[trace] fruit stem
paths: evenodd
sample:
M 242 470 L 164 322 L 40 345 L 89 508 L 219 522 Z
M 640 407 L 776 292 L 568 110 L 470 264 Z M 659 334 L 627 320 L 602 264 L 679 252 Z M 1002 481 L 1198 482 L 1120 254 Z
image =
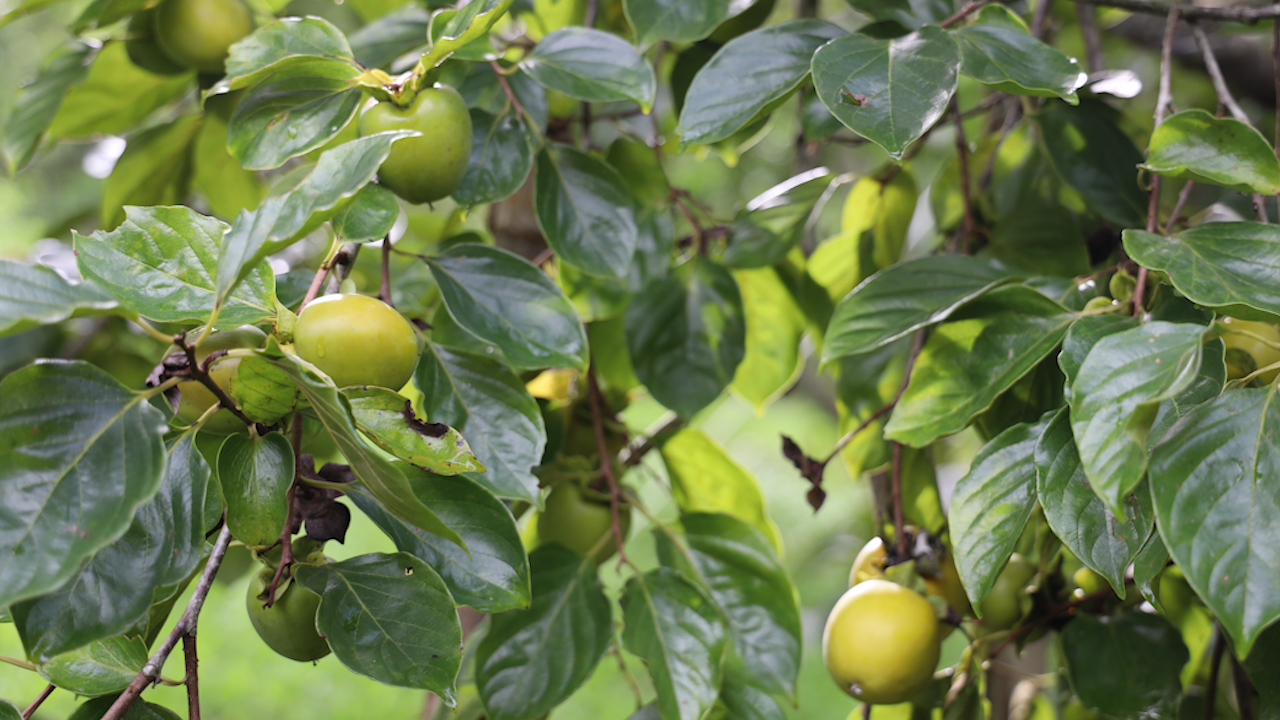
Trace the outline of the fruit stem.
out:
M 603 400 L 593 362 L 588 368 L 587 373 L 589 397 L 593 425 L 602 474 L 609 485 L 610 493 L 611 528 L 617 548 L 619 558 L 618 567 L 631 564 L 626 555 L 623 547 L 625 542 L 620 523 L 620 507 L 622 500 L 622 493 L 614 472 L 614 458 L 608 449 L 603 420 Z
M 210 376 L 207 371 L 207 367 L 210 362 L 220 356 L 219 352 L 212 353 L 206 357 L 203 365 L 197 361 L 195 353 L 195 344 L 187 344 L 185 332 L 174 337 L 173 342 L 184 351 L 188 360 L 188 371 L 191 377 L 205 386 L 218 400 L 221 407 L 225 408 L 242 421 L 249 427 L 258 431 L 260 435 L 265 434 L 266 428 L 248 418 L 240 409 L 234 401 Z M 220 353 L 225 355 L 225 350 Z

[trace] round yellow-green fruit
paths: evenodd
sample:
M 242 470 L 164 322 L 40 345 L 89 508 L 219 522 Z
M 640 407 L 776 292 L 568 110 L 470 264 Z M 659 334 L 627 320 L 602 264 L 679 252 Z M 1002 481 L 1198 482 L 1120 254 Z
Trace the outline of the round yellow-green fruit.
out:
M 244 0 L 164 0 L 156 7 L 155 24 L 155 37 L 164 53 L 180 65 L 206 73 L 223 73 L 230 46 L 251 33 L 255 27 L 252 12 Z
M 860 701 L 871 704 L 894 704 L 906 701 L 929 683 L 940 656 L 939 627 L 932 605 L 922 595 L 887 580 L 873 578 L 859 583 L 844 593 L 829 615 L 823 637 L 823 657 L 828 670 L 841 689 Z
M 981 612 L 984 630 L 994 632 L 1011 629 L 1030 609 L 1033 599 L 1024 591 L 1037 572 L 1036 566 L 1019 554 L 1015 553 L 1010 558 L 981 604 Z
M 1223 337 L 1227 351 L 1227 364 L 1229 379 L 1239 379 L 1247 375 L 1255 369 L 1280 362 L 1280 350 L 1256 338 L 1236 332 L 1228 332 Z M 1221 322 L 1232 331 L 1243 331 L 1248 332 L 1280 345 L 1280 330 L 1276 325 L 1264 322 L 1246 321 L 1228 317 L 1224 317 Z M 1254 361 L 1254 368 L 1232 362 L 1233 351 L 1248 353 Z M 1280 373 L 1280 368 L 1259 375 L 1258 380 L 1263 384 L 1271 384 Z
M 603 542 L 601 540 L 612 533 L 612 511 L 609 499 L 601 494 L 593 493 L 589 496 L 577 483 L 566 481 L 556 486 L 547 497 L 544 510 L 538 515 L 537 526 L 539 543 L 558 543 L 585 557 L 589 555 L 598 563 L 602 563 L 617 551 L 617 541 L 611 537 Z M 623 538 L 627 537 L 631 521 L 630 506 L 624 504 L 619 507 L 619 523 Z
M 366 109 L 359 119 L 359 132 L 361 136 L 396 130 L 415 130 L 423 135 L 397 141 L 378 171 L 378 182 L 412 204 L 428 203 L 447 197 L 457 189 L 467 168 L 472 148 L 472 125 L 468 109 L 460 94 L 452 88 L 438 84 L 433 87 L 420 89 L 406 108 L 389 101 L 380 102 Z
M 294 327 L 294 349 L 298 356 L 314 365 L 328 375 L 338 387 L 369 385 L 398 390 L 411 379 L 418 360 L 418 345 L 413 326 L 395 310 L 377 298 L 356 294 L 334 294 L 317 298 L 303 308 Z
M 922 576 L 929 593 L 942 598 L 958 616 L 962 617 L 971 612 L 971 608 L 950 553 L 946 553 L 939 562 L 940 575 L 934 576 Z M 883 578 L 886 558 L 883 540 L 877 536 L 867 542 L 856 557 L 850 572 L 849 581 L 850 587 L 869 579 Z
M 1171 565 L 1160 573 L 1158 585 L 1158 597 L 1166 617 L 1175 624 L 1180 624 L 1195 602 L 1195 593 L 1188 583 L 1181 568 L 1175 565 Z
M 195 354 L 197 362 L 202 363 L 211 353 L 221 350 L 250 349 L 262 347 L 266 340 L 266 334 L 255 327 L 246 325 L 237 328 L 212 332 L 197 346 Z M 196 379 L 179 382 L 177 386 L 181 396 L 176 413 L 179 420 L 188 424 L 196 422 L 211 407 L 219 401 L 215 394 Z M 211 380 L 231 396 L 241 358 L 223 357 L 214 360 L 208 370 Z M 224 435 L 247 431 L 246 425 L 229 410 L 224 407 L 215 412 L 201 428 L 202 432 Z
M 155 33 L 155 20 L 156 10 L 152 8 L 137 12 L 130 19 L 126 27 L 125 50 L 132 63 L 151 73 L 163 75 L 172 75 L 185 73 L 189 70 L 165 53 L 158 43 Z
M 268 586 L 274 574 L 271 569 L 264 569 L 249 583 L 246 605 L 251 624 L 265 644 L 280 655 L 299 662 L 309 662 L 321 659 L 330 653 L 329 645 L 316 629 L 316 615 L 321 598 L 296 582 L 290 582 L 283 592 L 278 592 L 274 603 L 269 607 L 264 607 L 259 597 Z
M 1073 575 L 1073 581 L 1080 590 L 1086 595 L 1098 592 L 1109 587 L 1108 581 L 1102 576 L 1087 566 L 1083 566 L 1077 569 Z

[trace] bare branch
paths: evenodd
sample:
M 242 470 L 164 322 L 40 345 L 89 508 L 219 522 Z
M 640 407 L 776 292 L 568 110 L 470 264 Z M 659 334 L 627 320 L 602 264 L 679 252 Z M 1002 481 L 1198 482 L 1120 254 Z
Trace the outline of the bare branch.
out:
M 1228 110 L 1235 119 L 1246 124 L 1251 124 L 1250 120 L 1235 100 L 1228 87 L 1210 43 L 1202 28 L 1197 25 L 1193 24 L 1192 29 L 1197 44 L 1201 50 L 1207 71 L 1212 81 L 1220 103 Z
M 1081 33 L 1086 49 L 1086 59 L 1090 73 L 1098 72 L 1106 69 L 1105 61 L 1102 49 L 1100 36 L 1096 21 L 1096 14 L 1094 6 L 1079 4 L 1075 7 Z
M 188 720 L 201 720 L 201 714 L 199 696 L 198 669 L 197 641 L 195 629 L 193 626 L 183 637 L 183 644 L 185 663 L 185 684 L 187 689 L 188 705 Z
M 1070 0 L 1079 4 L 1119 8 L 1134 12 L 1159 15 L 1166 15 L 1177 6 L 1181 9 L 1188 20 L 1206 19 L 1228 21 L 1252 24 L 1265 19 L 1280 18 L 1280 3 L 1257 6 L 1227 6 L 1175 5 L 1171 3 L 1154 0 Z
M 23 720 L 29 720 L 35 712 L 51 694 L 55 688 L 54 684 L 49 684 L 35 700 L 23 711 L 22 716 Z

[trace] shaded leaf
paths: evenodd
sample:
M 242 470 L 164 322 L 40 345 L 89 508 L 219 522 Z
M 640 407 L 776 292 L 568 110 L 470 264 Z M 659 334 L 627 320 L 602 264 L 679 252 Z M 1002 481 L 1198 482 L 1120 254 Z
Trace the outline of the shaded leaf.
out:
M 366 184 L 330 219 L 333 230 L 343 241 L 362 242 L 382 239 L 389 235 L 400 214 L 400 207 L 393 192 L 380 185 Z
M 121 692 L 128 686 L 142 669 L 147 660 L 147 647 L 142 638 L 114 637 L 96 641 L 85 647 L 53 658 L 40 664 L 38 669 L 41 676 L 58 687 L 77 694 L 91 697 Z
M 751 268 L 772 266 L 786 256 L 799 242 L 813 222 L 833 190 L 832 174 L 826 167 L 809 170 L 771 188 L 747 203 L 745 209 L 739 213 L 730 231 L 729 244 L 723 256 L 724 263 L 732 267 Z
M 9 335 L 35 326 L 57 323 L 71 317 L 113 313 L 117 307 L 116 300 L 92 282 L 70 283 L 52 269 L 39 264 L 0 259 L 0 335 Z
M 637 244 L 637 230 L 633 201 L 623 181 L 614 169 L 596 157 L 566 146 L 543 149 L 538 156 L 535 184 L 535 206 L 538 224 L 550 246 L 559 258 L 591 275 L 621 277 L 626 274 Z
M 69 89 L 86 79 L 96 51 L 90 44 L 78 41 L 69 41 L 53 51 L 34 80 L 23 88 L 0 136 L 0 156 L 6 175 L 12 175 L 31 162 L 48 127 L 56 115 Z M 12 18 L 16 14 L 9 14 L 5 19 Z
M 462 180 L 451 196 L 460 206 L 469 207 L 500 201 L 514 194 L 524 183 L 534 165 L 534 144 L 530 137 L 529 130 L 522 120 L 513 114 L 492 115 L 482 110 L 472 109 L 470 113 L 472 124 L 472 151 Z
M 1078 103 L 1076 92 L 1088 78 L 1076 61 L 1032 36 L 1020 18 L 1004 6 L 989 6 L 982 9 L 971 24 L 956 30 L 953 35 L 959 43 L 963 55 L 962 73 L 999 91 L 1023 95 L 1047 97 L 1056 96 L 1072 104 Z
M 204 120 L 198 116 L 186 116 L 165 125 L 148 129 L 132 137 L 104 184 L 100 214 L 100 222 L 104 228 L 115 228 L 125 216 L 129 205 L 180 205 L 187 200 L 193 175 L 195 143 Z
M 646 113 L 651 108 L 656 89 L 656 82 L 652 68 L 629 43 L 610 33 L 583 27 L 566 27 L 545 36 L 520 63 L 520 67 L 542 86 L 588 102 L 630 100 L 640 105 Z
M 84 81 L 70 88 L 48 130 L 51 140 L 66 137 L 85 138 L 94 134 L 122 134 L 132 129 L 153 112 L 169 103 L 188 90 L 191 82 L 190 76 L 161 76 L 146 71 L 134 65 L 128 57 L 123 42 L 108 42 L 97 54 Z
M 1078 615 L 1062 632 L 1061 640 L 1066 668 L 1071 687 L 1085 707 L 1119 717 L 1167 717 L 1176 705 L 1181 691 L 1180 670 L 1190 657 L 1178 629 L 1162 616 L 1137 612 L 1113 616 Z
M 675 42 L 691 42 L 704 38 L 727 18 L 732 4 L 729 0 L 627 0 L 624 4 L 627 17 L 635 31 L 638 45 L 644 47 L 663 40 Z
M 1045 104 L 1037 118 L 1043 139 L 1041 144 L 1055 170 L 1065 183 L 1082 196 L 1091 211 L 1121 228 L 1144 226 L 1148 195 L 1138 183 L 1137 167 L 1143 160 L 1142 154 L 1123 130 L 1110 118 L 1110 109 L 1095 102 L 1087 102 L 1074 107 L 1058 101 Z

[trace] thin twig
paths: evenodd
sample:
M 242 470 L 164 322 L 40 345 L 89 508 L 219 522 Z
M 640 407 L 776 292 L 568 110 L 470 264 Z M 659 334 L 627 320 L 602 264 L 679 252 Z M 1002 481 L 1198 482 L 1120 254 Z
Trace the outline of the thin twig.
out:
M 1100 36 L 1096 21 L 1096 9 L 1092 6 L 1084 4 L 1076 4 L 1076 10 L 1077 18 L 1081 33 L 1086 49 L 1086 59 L 1090 73 L 1098 72 L 1106 69 L 1105 61 L 1102 49 Z
M 389 265 L 389 260 L 391 252 L 391 245 L 390 236 L 389 234 L 383 238 L 381 253 L 381 281 L 379 293 L 379 298 L 390 307 L 395 307 L 392 300 Z
M 187 689 L 188 705 L 188 720 L 201 720 L 201 715 L 199 695 L 197 645 L 196 631 L 194 625 L 183 637 L 183 642 L 185 665 L 185 684 Z
M 824 466 L 828 464 L 837 456 L 840 451 L 852 441 L 854 437 L 876 420 L 893 409 L 901 398 L 909 382 L 913 367 L 923 345 L 925 334 L 924 329 L 917 331 L 904 371 L 904 375 L 894 399 L 875 411 L 851 431 L 847 433 L 838 440 L 833 449 L 820 463 Z
M 962 228 L 953 245 L 952 252 L 968 254 L 970 239 L 976 228 L 971 191 L 971 180 L 969 172 L 969 150 L 957 99 L 952 98 L 952 110 L 955 121 L 955 143 L 957 151 L 959 170 L 959 179 L 963 208 Z
M 949 27 L 963 20 L 982 7 L 990 2 L 990 0 L 972 0 L 951 16 L 940 22 L 939 26 L 944 28 Z
M 224 525 L 212 550 L 197 586 L 183 614 L 169 635 L 122 694 L 121 694 L 101 720 L 120 720 L 130 705 L 142 692 L 146 686 L 154 682 L 159 676 L 165 662 L 183 635 L 196 628 L 201 610 L 232 539 L 229 528 Z
M 299 306 L 299 312 L 318 296 L 325 280 L 337 262 L 340 251 L 333 253 L 323 261 L 312 281 L 305 296 Z
M 1075 609 L 1094 602 L 1107 599 L 1115 595 L 1114 590 L 1109 586 L 1102 589 L 1062 603 L 1050 609 L 1037 619 L 1010 631 L 999 644 L 989 653 L 989 657 L 997 657 L 1003 649 L 1019 637 L 1065 613 L 1071 612 Z M 1133 585 L 1133 579 L 1126 579 L 1126 585 Z
M 1175 8 L 1169 11 L 1162 43 L 1162 49 L 1158 95 L 1154 112 L 1154 127 L 1161 125 L 1165 119 L 1167 110 L 1172 101 L 1171 79 L 1172 67 L 1172 50 L 1176 29 L 1181 17 L 1181 8 Z M 1150 193 L 1147 211 L 1146 232 L 1155 233 L 1159 227 L 1159 203 L 1161 188 L 1161 176 L 1153 174 L 1150 181 Z M 1148 271 L 1146 267 L 1139 267 L 1135 287 L 1131 300 L 1131 313 L 1136 316 L 1141 315 L 1145 308 L 1144 302 Z
M 285 571 L 293 564 L 292 541 L 293 527 L 297 510 L 295 501 L 296 491 L 302 471 L 301 441 L 302 437 L 303 421 L 301 415 L 295 415 L 290 430 L 290 440 L 295 459 L 294 478 L 286 494 L 286 519 L 277 543 L 281 546 L 281 559 L 266 591 L 264 607 L 270 608 L 274 603 L 276 598 L 275 593 Z
M 23 720 L 29 720 L 36 711 L 51 694 L 55 688 L 54 684 L 49 684 L 35 700 L 23 711 L 22 716 Z
M 1206 682 L 1204 698 L 1205 702 L 1204 716 L 1205 720 L 1213 720 L 1215 716 L 1216 695 L 1221 665 L 1226 645 L 1221 626 L 1215 623 L 1211 647 L 1211 658 L 1208 678 Z
M 31 671 L 37 671 L 37 665 L 31 662 L 7 656 L 0 655 L 0 663 L 8 664 Z
M 1052 6 L 1053 0 L 1040 0 L 1034 13 L 1030 29 L 1033 37 L 1037 39 L 1043 39 L 1048 16 Z
M 519 116 L 527 116 L 527 113 L 515 94 L 508 81 L 506 75 L 496 60 L 491 60 L 490 65 L 498 79 L 501 86 L 510 104 Z
M 1184 208 L 1195 185 L 1195 181 L 1188 181 L 1180 191 L 1171 214 L 1166 223 L 1163 230 L 1163 235 L 1170 235 L 1178 220 Z
M 326 294 L 331 294 L 339 292 L 341 283 L 346 280 L 357 259 L 359 253 L 363 245 L 355 242 L 348 242 L 343 244 L 333 260 L 333 272 L 330 273 L 329 282 L 326 288 Z
M 625 555 L 624 546 L 625 541 L 620 522 L 620 509 L 622 501 L 622 492 L 614 472 L 613 463 L 614 459 L 609 452 L 604 427 L 604 404 L 594 365 L 590 365 L 587 372 L 589 401 L 592 417 L 592 421 L 600 463 L 601 473 L 608 483 L 610 494 L 611 528 L 617 548 L 619 559 L 619 567 L 630 562 Z
M 1235 119 L 1246 124 L 1251 124 L 1250 120 L 1235 100 L 1228 87 L 1210 43 L 1202 28 L 1192 23 L 1192 32 L 1197 44 L 1200 48 L 1208 74 L 1212 81 L 1220 103 L 1228 110 Z
M 905 528 L 902 493 L 902 475 L 903 447 L 901 443 L 894 441 L 892 447 L 891 498 L 893 521 L 898 554 L 899 558 L 910 558 Z
M 1230 657 L 1233 675 L 1233 681 L 1240 720 L 1254 720 L 1252 700 L 1256 690 L 1251 681 L 1234 652 L 1231 652 Z
M 652 450 L 670 433 L 684 425 L 683 421 L 679 416 L 672 414 L 670 418 L 657 429 L 652 432 L 638 444 L 631 447 L 624 463 L 625 467 L 633 467 L 639 464 L 645 455 Z
M 205 358 L 204 363 L 197 362 L 195 345 L 186 342 L 185 332 L 174 337 L 174 343 L 183 350 L 187 357 L 188 363 L 187 370 L 193 379 L 205 386 L 217 399 L 221 407 L 226 409 L 251 428 L 261 428 L 258 424 L 246 416 L 224 389 L 219 386 L 211 377 L 208 371 L 209 364 L 218 357 L 218 352 L 212 353 Z
M 1180 6 L 1188 20 L 1206 19 L 1229 21 L 1251 24 L 1265 19 L 1280 18 L 1280 2 L 1268 5 L 1252 6 L 1239 5 L 1223 6 L 1186 5 Z M 1124 9 L 1133 12 L 1160 15 L 1167 15 L 1175 6 L 1171 3 L 1154 0 L 1070 0 L 1075 3 Z

